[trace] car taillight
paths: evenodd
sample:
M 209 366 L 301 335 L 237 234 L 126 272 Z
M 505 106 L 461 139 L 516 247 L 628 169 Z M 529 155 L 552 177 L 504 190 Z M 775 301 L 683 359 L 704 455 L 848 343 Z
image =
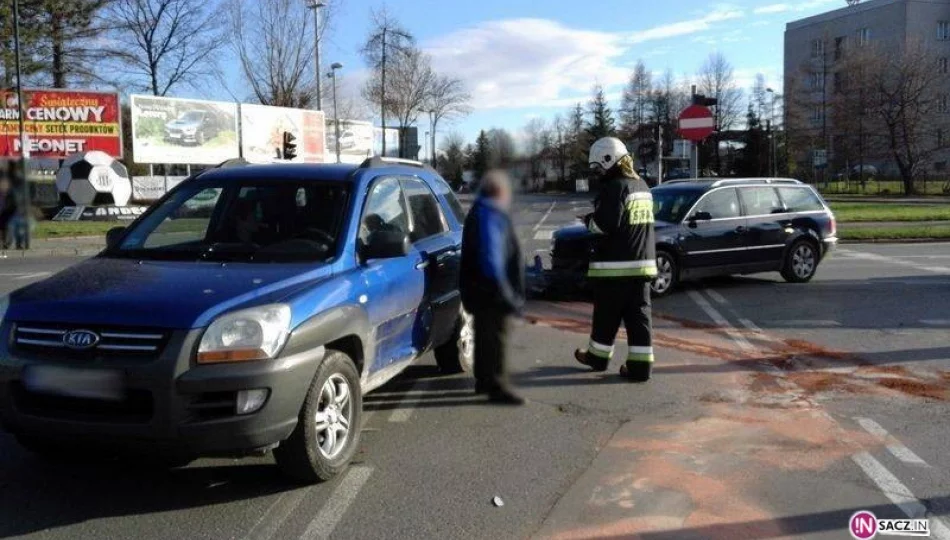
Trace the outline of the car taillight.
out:
M 830 231 L 828 236 L 832 237 L 836 236 L 837 231 L 836 218 L 832 215 L 831 214 L 830 223 Z

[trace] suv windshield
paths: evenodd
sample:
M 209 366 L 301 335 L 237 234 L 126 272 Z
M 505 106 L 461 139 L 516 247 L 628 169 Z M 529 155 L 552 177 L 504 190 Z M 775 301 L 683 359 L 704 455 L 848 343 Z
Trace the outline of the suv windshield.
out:
M 246 181 L 232 182 L 223 181 L 218 185 L 210 185 L 206 182 L 191 186 L 182 186 L 129 230 L 120 245 L 107 251 L 106 256 L 164 260 L 219 260 L 241 262 L 321 261 L 333 258 L 347 207 L 347 188 L 343 184 L 311 182 Z
M 677 223 L 683 220 L 686 214 L 702 194 L 702 190 L 666 189 L 652 189 L 652 195 L 654 203 L 654 214 L 656 220 L 673 223 Z

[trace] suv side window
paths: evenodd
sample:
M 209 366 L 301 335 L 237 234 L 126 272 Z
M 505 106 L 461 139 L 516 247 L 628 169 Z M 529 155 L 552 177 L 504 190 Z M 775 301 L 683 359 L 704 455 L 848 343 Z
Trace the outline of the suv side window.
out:
M 422 181 L 415 178 L 403 178 L 402 183 L 412 218 L 412 224 L 410 238 L 413 243 L 439 234 L 447 230 L 445 219 L 440 206 L 433 193 Z
M 821 211 L 825 209 L 821 201 L 818 197 L 811 189 L 800 187 L 795 188 L 789 187 L 780 187 L 779 190 L 780 195 L 788 212 L 798 212 Z
M 767 215 L 785 212 L 784 208 L 776 190 L 771 187 L 751 187 L 741 189 L 740 192 L 747 216 L 756 216 Z
M 365 243 L 373 232 L 382 231 L 391 231 L 409 234 L 410 230 L 408 216 L 402 195 L 402 190 L 398 179 L 391 177 L 378 180 L 371 187 L 363 213 L 359 233 L 360 242 Z
M 436 193 L 443 196 L 446 200 L 453 214 L 460 224 L 464 224 L 466 215 L 464 210 L 451 188 L 445 180 L 440 177 L 436 177 L 435 186 Z
M 708 212 L 712 219 L 720 219 L 737 218 L 741 215 L 739 202 L 735 188 L 726 188 L 711 192 L 704 197 L 698 205 L 693 213 Z

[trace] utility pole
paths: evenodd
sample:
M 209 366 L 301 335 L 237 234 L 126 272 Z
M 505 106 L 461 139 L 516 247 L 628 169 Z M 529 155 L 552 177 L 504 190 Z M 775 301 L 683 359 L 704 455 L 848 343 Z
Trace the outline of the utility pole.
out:
M 30 217 L 31 196 L 29 187 L 27 163 L 29 154 L 28 137 L 25 130 L 24 119 L 25 113 L 22 82 L 19 17 L 19 0 L 13 0 L 14 43 L 15 55 L 15 66 L 17 85 L 18 123 L 20 146 L 20 187 L 21 191 L 20 202 L 18 206 L 18 213 L 20 214 L 21 224 L 25 227 L 23 247 L 28 250 L 31 244 Z
M 387 154 L 386 141 L 387 143 L 386 122 L 386 72 L 387 50 L 387 37 L 388 27 L 384 27 L 382 31 L 381 70 L 380 100 L 381 116 L 382 140 L 382 155 L 384 158 Z
M 658 123 L 658 172 L 657 185 L 662 184 L 664 168 L 663 163 L 664 150 L 663 127 L 662 123 Z
M 314 50 L 315 58 L 316 80 L 316 110 L 322 111 L 322 76 L 320 46 L 320 9 L 325 7 L 325 3 L 319 0 L 307 0 L 308 7 L 314 11 L 314 24 L 315 46 Z
M 327 75 L 333 79 L 333 98 L 334 120 L 335 146 L 336 162 L 341 163 L 340 127 L 340 123 L 337 98 L 337 71 L 344 66 L 338 62 L 334 62 L 331 66 L 331 72 Z

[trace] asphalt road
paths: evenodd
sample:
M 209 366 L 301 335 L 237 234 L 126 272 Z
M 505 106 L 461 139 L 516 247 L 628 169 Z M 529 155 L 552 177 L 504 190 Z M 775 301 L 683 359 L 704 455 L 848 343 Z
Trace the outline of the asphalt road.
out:
M 591 374 L 572 364 L 571 350 L 586 342 L 591 306 L 581 299 L 534 300 L 514 337 L 511 371 L 530 404 L 516 409 L 491 407 L 472 395 L 472 380 L 464 376 L 440 377 L 430 358 L 365 399 L 367 415 L 360 452 L 351 470 L 333 482 L 302 489 L 281 482 L 269 457 L 240 460 L 200 460 L 185 468 L 164 470 L 141 464 L 48 464 L 20 449 L 11 437 L 0 434 L 0 537 L 113 539 L 458 538 L 848 538 L 848 517 L 862 508 L 885 518 L 930 517 L 931 536 L 950 540 L 950 456 L 947 452 L 950 390 L 950 244 L 921 245 L 848 245 L 823 265 L 813 283 L 789 286 L 776 275 L 716 280 L 696 284 L 655 303 L 658 360 L 655 379 L 644 386 L 621 382 L 613 368 L 606 374 Z M 577 197 L 534 196 L 521 199 L 515 217 L 527 256 L 548 251 L 551 232 L 587 210 L 587 202 Z M 0 259 L 0 293 L 20 287 L 76 262 L 77 259 Z

